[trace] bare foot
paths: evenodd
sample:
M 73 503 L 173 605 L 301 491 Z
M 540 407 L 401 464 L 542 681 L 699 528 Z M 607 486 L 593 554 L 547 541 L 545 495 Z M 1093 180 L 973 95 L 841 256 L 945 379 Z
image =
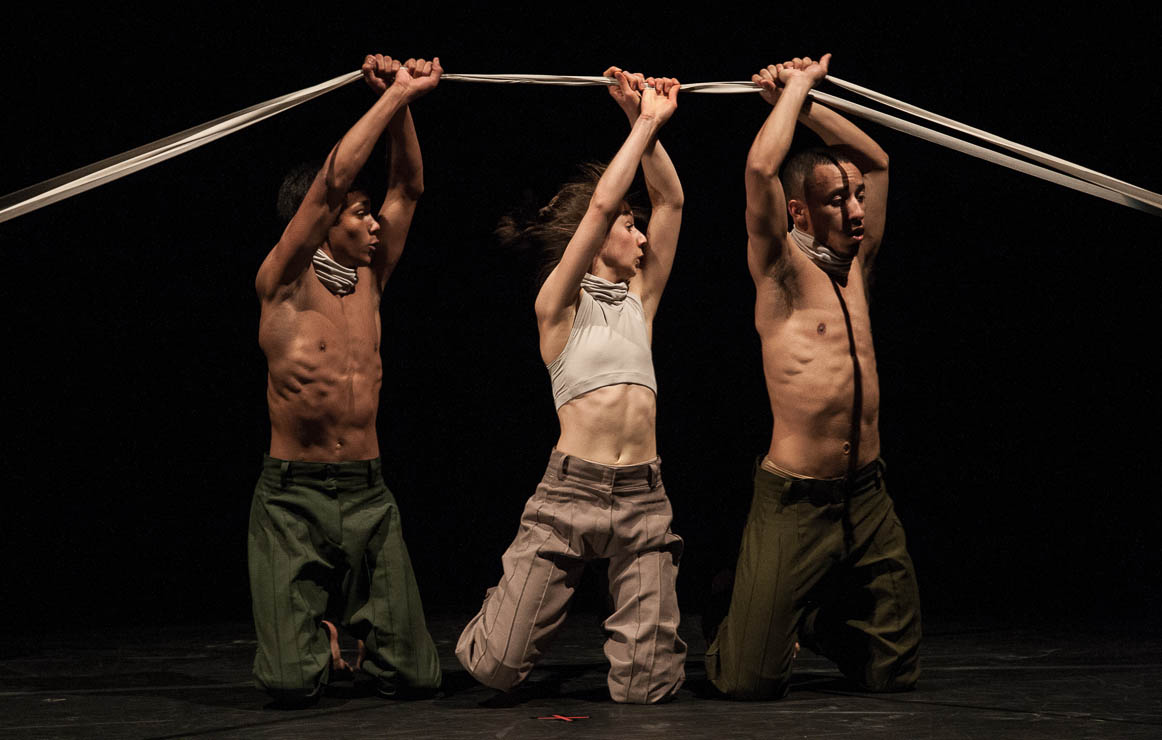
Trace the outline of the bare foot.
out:
M 332 679 L 341 679 L 350 678 L 353 672 L 349 664 L 342 658 L 338 640 L 338 633 L 336 627 L 330 622 L 326 620 L 321 620 L 329 635 L 331 658 L 331 675 Z
M 364 641 L 360 640 L 357 640 L 357 645 L 358 651 L 357 655 L 356 670 L 361 669 L 365 658 L 366 653 Z
M 794 644 L 793 650 L 792 661 L 796 659 L 801 649 L 800 644 L 797 640 Z

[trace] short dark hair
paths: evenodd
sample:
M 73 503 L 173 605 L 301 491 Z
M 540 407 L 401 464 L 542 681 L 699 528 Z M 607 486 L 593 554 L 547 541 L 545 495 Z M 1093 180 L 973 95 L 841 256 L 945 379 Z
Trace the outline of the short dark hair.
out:
M 813 182 L 815 168 L 820 165 L 834 165 L 839 168 L 842 163 L 851 163 L 850 158 L 838 150 L 826 147 L 817 147 L 800 151 L 788 158 L 784 163 L 780 172 L 780 179 L 787 202 L 793 199 L 804 200 L 807 189 Z
M 290 222 L 297 211 L 321 168 L 321 164 L 315 160 L 299 163 L 286 172 L 279 189 L 277 203 L 277 211 L 284 225 Z M 363 171 L 359 171 L 348 192 L 363 192 L 371 196 L 370 181 Z
M 568 244 L 588 209 L 597 185 L 608 163 L 590 162 L 581 165 L 577 175 L 560 188 L 547 205 L 532 213 L 533 206 L 528 205 L 503 216 L 495 230 L 503 247 L 539 251 L 537 286 L 541 285 L 560 261 Z M 629 205 L 636 221 L 648 218 L 648 213 Z M 627 195 L 626 204 L 631 203 Z

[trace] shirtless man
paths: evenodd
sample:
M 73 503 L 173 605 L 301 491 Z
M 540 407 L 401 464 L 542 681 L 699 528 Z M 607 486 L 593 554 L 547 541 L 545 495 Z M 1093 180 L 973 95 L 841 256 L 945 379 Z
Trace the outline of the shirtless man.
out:
M 424 620 L 418 589 L 401 532 L 397 505 L 382 479 L 375 420 L 382 380 L 380 302 L 385 285 L 399 259 L 423 184 L 422 158 L 408 105 L 437 85 L 442 71 L 438 59 L 400 61 L 378 55 L 366 57 L 362 74 L 379 98 L 335 146 L 302 193 L 288 177 L 279 201 L 300 201 L 282 236 L 259 268 L 255 286 L 261 302 L 259 342 L 267 358 L 271 444 L 253 499 L 248 539 L 250 578 L 258 647 L 253 676 L 278 702 L 296 704 L 315 700 L 334 671 L 348 668 L 339 656 L 335 624 L 346 627 L 361 643 L 359 667 L 373 677 L 382 696 L 431 692 L 441 683 L 438 659 Z M 355 180 L 385 129 L 391 149 L 387 195 L 377 212 Z
M 755 471 L 754 495 L 741 546 L 729 611 L 707 652 L 707 674 L 716 687 L 730 697 L 745 699 L 779 698 L 786 692 L 797 640 L 835 662 L 847 678 L 866 691 L 909 689 L 917 679 L 920 614 L 917 588 L 902 529 L 884 485 L 878 428 L 879 394 L 866 291 L 867 279 L 884 230 L 889 158 L 870 137 L 832 110 L 807 100 L 808 91 L 826 75 L 830 54 L 817 61 L 805 58 L 767 67 L 752 77 L 772 109 L 751 147 L 746 166 L 748 263 L 756 288 L 755 324 L 761 339 L 764 369 L 774 422 L 769 450 Z M 828 147 L 798 153 L 785 163 L 797 119 L 820 136 Z

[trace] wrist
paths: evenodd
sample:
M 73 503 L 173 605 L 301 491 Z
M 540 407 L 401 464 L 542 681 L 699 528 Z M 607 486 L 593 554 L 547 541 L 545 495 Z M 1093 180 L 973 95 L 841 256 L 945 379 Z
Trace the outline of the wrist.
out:
M 783 92 L 794 92 L 804 94 L 814 86 L 814 81 L 809 78 L 802 76 L 797 76 L 790 79 L 783 87 Z
M 393 82 L 385 92 L 385 95 L 393 94 L 398 98 L 406 100 L 412 87 L 411 80 L 402 80 L 397 76 Z

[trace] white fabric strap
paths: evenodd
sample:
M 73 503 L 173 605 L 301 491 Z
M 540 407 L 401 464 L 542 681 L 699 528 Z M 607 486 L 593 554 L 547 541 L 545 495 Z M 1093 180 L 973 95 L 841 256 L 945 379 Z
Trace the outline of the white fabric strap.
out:
M 614 86 L 618 84 L 615 78 L 599 76 L 572 76 L 529 74 L 450 74 L 442 75 L 441 80 L 488 83 L 546 85 L 567 86 Z M 750 82 L 701 82 L 680 85 L 683 93 L 747 93 L 759 91 L 759 87 Z
M 1147 202 L 1162 208 L 1162 196 L 1131 184 L 981 130 L 877 92 L 829 75 L 826 80 L 845 90 L 856 93 L 887 106 L 975 137 L 991 144 L 1013 151 L 1042 164 L 1082 179 Z
M 1148 201 L 1098 184 L 1036 165 L 956 138 L 816 90 L 812 90 L 808 96 L 833 108 L 966 154 L 1097 197 L 1158 216 L 1162 216 L 1162 204 L 1156 206 L 1154 201 L 1162 202 L 1162 197 L 1150 192 L 1152 199 Z
M 826 79 L 841 87 L 897 109 L 1013 151 L 1062 172 L 1058 172 L 1025 162 L 816 90 L 809 93 L 812 98 L 844 112 L 990 162 L 1132 208 L 1162 216 L 1162 195 L 1158 194 L 933 113 L 831 76 Z M 45 181 L 0 198 L 0 223 L 163 161 L 237 131 L 361 78 L 361 71 L 344 74 L 304 90 L 284 95 Z M 604 86 L 617 84 L 615 79 L 598 76 L 571 76 L 524 74 L 444 74 L 442 80 L 511 84 L 545 84 L 562 86 Z M 746 80 L 684 84 L 683 92 L 727 94 L 759 92 L 759 86 Z
M 315 86 L 269 100 L 84 167 L 50 179 L 0 198 L 0 223 L 120 178 L 178 155 L 240 130 L 359 79 L 361 71 L 339 76 Z
M 1142 211 L 1162 216 L 1162 195 L 1153 192 L 956 121 L 829 75 L 826 79 L 840 87 L 886 105 L 1018 153 L 1067 174 L 1063 175 L 992 151 L 918 125 L 815 90 L 809 93 L 812 98 L 843 111 L 975 157 L 1042 179 Z M 464 75 L 446 74 L 441 78 L 461 81 L 530 84 L 554 84 L 576 86 L 618 84 L 613 78 L 597 76 L 561 76 L 520 74 Z M 730 94 L 760 92 L 760 86 L 747 80 L 682 84 L 682 92 Z

